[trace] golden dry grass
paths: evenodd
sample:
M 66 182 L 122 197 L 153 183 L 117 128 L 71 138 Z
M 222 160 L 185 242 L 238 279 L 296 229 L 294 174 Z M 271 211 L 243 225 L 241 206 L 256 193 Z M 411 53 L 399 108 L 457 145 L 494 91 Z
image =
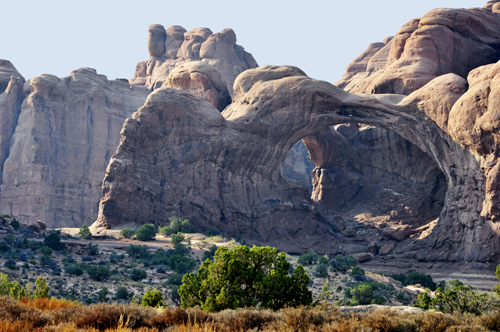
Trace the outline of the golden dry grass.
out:
M 359 332 L 364 331 L 403 332 L 417 332 L 500 331 L 500 310 L 488 312 L 479 317 L 471 315 L 452 315 L 433 312 L 405 313 L 383 308 L 367 313 L 358 312 L 352 313 L 341 312 L 337 307 L 309 308 L 288 308 L 275 312 L 268 310 L 247 309 L 227 310 L 218 313 L 210 314 L 198 308 L 186 309 L 177 308 L 155 309 L 132 304 L 100 304 L 87 306 L 66 300 L 46 299 L 38 301 L 19 301 L 6 297 L 0 297 L 0 332 L 23 331 L 46 332 L 100 331 L 119 332 L 137 331 L 202 332 L 276 331 L 311 332 Z

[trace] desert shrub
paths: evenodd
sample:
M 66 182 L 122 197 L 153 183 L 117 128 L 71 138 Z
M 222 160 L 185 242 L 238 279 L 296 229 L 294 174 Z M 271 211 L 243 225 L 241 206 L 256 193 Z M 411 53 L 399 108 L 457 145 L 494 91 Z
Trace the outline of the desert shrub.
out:
M 41 267 L 46 267 L 48 265 L 52 262 L 52 260 L 49 256 L 43 255 L 39 257 L 39 263 L 43 266 Z
M 352 295 L 353 301 L 356 305 L 359 304 L 364 305 L 372 303 L 374 292 L 373 294 L 373 289 L 370 285 L 366 284 L 362 284 L 358 286 L 353 288 L 350 292 Z
M 105 286 L 101 288 L 101 289 L 98 293 L 98 301 L 101 302 L 107 302 L 108 300 L 107 295 L 109 295 L 109 289 Z
M 358 275 L 363 276 L 365 275 L 365 271 L 361 268 L 357 266 L 356 266 L 354 267 L 353 267 L 350 274 L 351 276 L 355 276 Z
M 86 268 L 86 273 L 88 274 L 90 278 L 96 281 L 103 281 L 107 280 L 111 276 L 111 272 L 109 267 L 101 265 L 100 266 L 90 265 Z
M 110 262 L 114 264 L 120 262 L 126 256 L 123 254 L 118 254 L 115 252 L 113 250 L 109 258 Z
M 209 250 L 204 252 L 202 260 L 205 261 L 207 259 L 208 259 L 212 260 L 218 248 L 216 245 L 212 245 L 209 249 Z
M 49 295 L 50 288 L 46 283 L 46 279 L 42 277 L 38 277 L 35 282 L 36 287 L 33 293 L 32 297 L 33 299 L 42 298 L 48 298 L 48 293 Z
M 149 262 L 149 266 L 168 266 L 169 268 L 177 273 L 183 274 L 188 272 L 192 270 L 195 266 L 195 261 L 188 256 L 190 252 L 190 248 L 185 246 L 181 243 L 174 245 L 174 249 L 164 250 L 160 248 L 151 258 Z
M 82 262 L 93 261 L 94 261 L 94 258 L 89 256 L 82 256 L 81 259 Z
M 170 291 L 170 296 L 172 300 L 176 305 L 180 305 L 181 303 L 181 298 L 178 292 L 179 288 L 179 286 L 178 285 L 174 285 L 172 288 L 171 293 Z
M 355 267 L 358 263 L 358 260 L 353 255 L 349 255 L 345 256 L 337 255 L 336 257 L 331 259 L 329 262 L 330 267 L 331 271 L 344 271 L 344 272 L 351 268 Z
M 43 242 L 44 246 L 47 246 L 57 251 L 64 250 L 65 248 L 65 244 L 61 242 L 61 234 L 60 230 L 52 230 L 45 238 Z
M 4 264 L 4 266 L 8 268 L 8 269 L 15 270 L 17 269 L 16 262 L 14 259 L 8 259 Z
M 209 312 L 213 312 L 231 308 L 258 306 L 264 308 L 277 309 L 287 306 L 306 305 L 312 303 L 312 295 L 308 288 L 309 279 L 301 265 L 297 266 L 293 275 L 289 275 L 290 264 L 286 259 L 286 255 L 271 247 L 256 247 L 239 246 L 230 250 L 226 248 L 219 248 L 214 257 L 214 262 L 207 260 L 203 263 L 196 274 L 190 272 L 184 276 L 179 291 L 182 307 L 190 307 L 198 305 L 203 309 Z
M 140 259 L 145 259 L 149 257 L 150 255 L 149 251 L 149 247 L 146 245 L 135 245 L 131 244 L 128 249 L 127 253 L 131 258 Z
M 435 291 L 435 297 L 431 296 L 428 290 L 419 294 L 416 304 L 414 306 L 425 310 L 432 309 L 438 310 L 445 313 L 452 313 L 457 312 L 462 314 L 465 313 L 470 313 L 476 315 L 480 315 L 484 312 L 492 309 L 498 305 L 492 297 L 485 293 L 481 293 L 474 291 L 470 285 L 466 286 L 461 285 L 446 289 L 444 292 L 440 290 Z
M 85 239 L 91 239 L 92 235 L 92 233 L 90 231 L 88 226 L 84 224 L 80 227 L 78 235 L 82 238 Z
M 65 266 L 65 272 L 71 276 L 73 275 L 78 276 L 82 275 L 83 274 L 83 270 L 80 266 L 73 264 L 69 264 Z
M 498 265 L 496 269 L 496 273 L 495 271 L 496 276 L 499 281 L 499 283 L 495 286 L 495 290 L 498 295 L 500 296 L 500 265 Z
M 0 253 L 10 252 L 11 251 L 11 247 L 5 242 L 0 242 Z
M 301 254 L 298 260 L 298 263 L 302 265 L 309 265 L 314 263 L 318 260 L 317 253 L 311 250 L 306 253 Z
M 10 224 L 15 230 L 19 230 L 20 226 L 20 225 L 19 221 L 14 218 L 11 222 Z
M 181 232 L 184 233 L 195 233 L 196 229 L 191 225 L 188 219 L 181 220 L 183 219 L 180 218 L 170 218 L 170 224 L 169 226 L 165 226 L 160 228 L 159 231 L 160 234 L 166 236 L 170 236 L 173 234 Z
M 3 237 L 3 241 L 4 241 L 11 247 L 15 247 L 16 239 L 16 237 L 15 236 L 11 234 L 8 234 Z
M 155 288 L 148 288 L 142 298 L 141 303 L 142 306 L 157 307 L 163 307 L 164 305 L 163 296 L 161 290 L 159 290 Z
M 88 247 L 89 245 L 89 256 L 94 256 L 99 254 L 98 245 L 99 244 L 92 244 L 92 242 L 89 242 Z
M 392 274 L 390 277 L 401 282 L 404 286 L 413 285 L 419 284 L 426 288 L 428 288 L 433 291 L 436 291 L 437 285 L 433 280 L 431 276 L 421 273 L 414 271 L 410 271 L 407 275 L 401 274 Z
M 140 241 L 151 241 L 155 240 L 155 234 L 156 234 L 154 225 L 152 224 L 145 224 L 141 226 L 140 226 L 136 232 L 136 239 Z
M 404 305 L 408 305 L 412 300 L 412 299 L 411 295 L 406 292 L 400 291 L 396 297 L 394 297 Z
M 319 257 L 319 258 L 317 262 L 319 264 L 323 264 L 327 265 L 329 263 L 330 257 L 329 259 L 328 255 L 326 255 Z
M 130 294 L 129 293 L 126 287 L 122 286 L 118 286 L 115 293 L 115 298 L 118 300 L 125 299 L 129 299 Z
M 211 237 L 220 235 L 220 232 L 215 229 L 216 228 L 211 227 L 211 229 L 210 227 L 207 233 L 208 236 Z
M 147 272 L 143 269 L 132 269 L 129 274 L 130 278 L 135 281 L 139 281 L 144 279 L 147 278 Z
M 326 278 L 329 276 L 328 271 L 328 266 L 325 264 L 320 264 L 316 265 L 313 273 L 316 277 L 325 278 Z
M 449 288 L 455 288 L 459 286 L 463 286 L 464 284 L 460 281 L 458 279 L 454 279 L 449 282 Z
M 177 234 L 172 234 L 170 242 L 175 245 L 176 244 L 183 242 L 185 239 L 184 235 L 181 233 L 175 233 Z
M 158 266 L 155 271 L 157 273 L 166 273 L 166 270 L 164 266 Z
M 169 285 L 176 285 L 180 286 L 182 284 L 182 280 L 183 276 L 182 274 L 173 274 L 168 277 L 166 284 Z
M 124 238 L 131 238 L 135 235 L 135 231 L 131 229 L 127 228 L 123 228 L 120 232 L 119 235 Z
M 45 246 L 40 248 L 40 252 L 44 255 L 49 256 L 51 256 L 53 252 L 53 249 L 51 247 Z

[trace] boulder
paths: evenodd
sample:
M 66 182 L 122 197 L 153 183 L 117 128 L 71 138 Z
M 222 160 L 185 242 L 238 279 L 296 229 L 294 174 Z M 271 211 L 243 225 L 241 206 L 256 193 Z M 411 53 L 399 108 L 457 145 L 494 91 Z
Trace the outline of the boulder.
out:
M 356 235 L 357 231 L 356 227 L 354 226 L 349 226 L 341 233 L 346 236 L 351 237 L 355 235 Z
M 38 233 L 41 233 L 42 230 L 39 224 L 37 223 L 32 223 L 27 226 L 27 227 L 32 230 Z
M 387 255 L 393 251 L 395 247 L 394 243 L 391 242 L 391 243 L 384 244 L 383 246 L 378 249 L 380 255 Z
M 383 230 L 382 234 L 390 239 L 393 239 L 399 241 L 403 241 L 410 236 L 414 232 L 413 228 L 408 225 L 404 225 L 406 226 L 396 227 L 388 227 Z
M 354 257 L 357 258 L 359 263 L 361 263 L 369 261 L 374 259 L 375 258 L 373 254 L 368 252 L 365 252 L 361 253 L 353 254 Z
M 40 220 L 37 220 L 37 224 L 40 226 L 41 230 L 45 230 L 47 227 L 45 223 Z

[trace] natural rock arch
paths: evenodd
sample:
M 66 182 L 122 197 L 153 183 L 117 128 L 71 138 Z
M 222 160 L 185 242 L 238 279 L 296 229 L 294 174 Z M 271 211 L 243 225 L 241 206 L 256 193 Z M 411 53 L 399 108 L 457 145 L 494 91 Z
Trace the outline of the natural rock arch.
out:
M 446 176 L 448 189 L 445 205 L 439 221 L 429 237 L 403 240 L 396 248 L 404 248 L 407 258 L 454 261 L 468 259 L 483 261 L 495 259 L 496 249 L 483 243 L 486 239 L 498 241 L 494 228 L 479 216 L 484 197 L 483 186 L 485 179 L 476 157 L 446 134 L 450 109 L 466 90 L 467 82 L 455 74 L 441 76 L 407 97 L 396 95 L 357 95 L 348 93 L 328 83 L 308 78 L 299 68 L 288 66 L 265 66 L 242 73 L 235 81 L 233 102 L 221 114 L 202 98 L 185 91 L 162 89 L 152 93 L 143 107 L 125 122 L 120 146 L 109 164 L 103 184 L 103 195 L 100 203 L 99 216 L 93 227 L 113 227 L 148 222 L 165 223 L 170 216 L 182 215 L 189 218 L 200 228 L 218 227 L 230 235 L 241 233 L 254 242 L 276 245 L 283 249 L 295 251 L 313 247 L 323 252 L 335 252 L 337 243 L 350 240 L 332 233 L 319 205 L 309 200 L 307 191 L 292 185 L 281 177 L 279 167 L 291 147 L 301 139 L 336 124 L 353 122 L 369 124 L 394 131 L 430 155 Z

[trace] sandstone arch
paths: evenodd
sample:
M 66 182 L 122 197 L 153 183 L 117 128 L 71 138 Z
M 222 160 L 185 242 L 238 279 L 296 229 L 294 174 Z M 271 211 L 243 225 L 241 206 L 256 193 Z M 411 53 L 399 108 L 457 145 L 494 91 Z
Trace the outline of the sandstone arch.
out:
M 407 97 L 396 95 L 357 95 L 348 93 L 328 83 L 308 78 L 299 68 L 288 66 L 267 66 L 242 72 L 235 81 L 233 102 L 221 114 L 205 100 L 188 92 L 170 89 L 160 89 L 151 94 L 142 108 L 124 123 L 121 143 L 107 168 L 98 218 L 93 228 L 123 226 L 146 222 L 165 223 L 170 216 L 188 216 L 199 228 L 218 227 L 230 235 L 242 233 L 256 243 L 269 243 L 288 250 L 314 247 L 323 252 L 336 252 L 339 243 L 354 241 L 333 233 L 321 205 L 311 201 L 306 190 L 292 185 L 281 177 L 279 167 L 291 147 L 301 139 L 336 124 L 353 122 L 373 125 L 394 131 L 430 155 L 446 176 L 448 188 L 444 209 L 438 222 L 429 236 L 402 240 L 396 247 L 396 253 L 403 252 L 406 259 L 458 261 L 468 259 L 483 261 L 496 259 L 496 249 L 484 243 L 486 239 L 498 241 L 494 228 L 479 216 L 484 198 L 483 186 L 485 179 L 477 157 L 468 149 L 461 146 L 448 135 L 448 116 L 452 107 L 466 90 L 467 82 L 455 74 L 442 75 Z

